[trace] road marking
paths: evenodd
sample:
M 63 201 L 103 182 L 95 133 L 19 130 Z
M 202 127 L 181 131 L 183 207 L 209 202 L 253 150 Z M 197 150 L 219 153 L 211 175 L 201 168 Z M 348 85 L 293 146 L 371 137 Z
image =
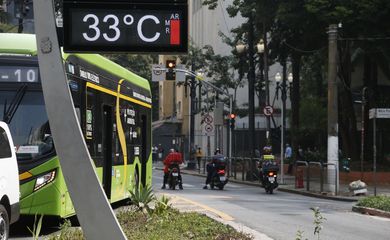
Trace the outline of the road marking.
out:
M 183 197 L 171 194 L 164 193 L 164 195 L 166 195 L 170 197 L 175 199 L 175 198 L 183 201 L 196 206 L 213 213 L 217 215 L 221 218 L 226 221 L 232 221 L 235 219 L 229 215 L 218 210 L 202 204 L 191 200 Z M 172 201 L 176 202 L 178 201 L 174 200 Z
M 220 196 L 214 195 L 209 195 L 206 197 L 214 199 L 231 199 L 234 197 L 228 196 L 224 196 L 218 195 Z

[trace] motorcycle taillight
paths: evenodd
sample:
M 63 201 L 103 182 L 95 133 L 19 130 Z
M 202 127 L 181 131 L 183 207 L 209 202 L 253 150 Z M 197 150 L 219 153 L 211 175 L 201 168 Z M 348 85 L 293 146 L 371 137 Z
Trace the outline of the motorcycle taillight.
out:
M 220 175 L 224 175 L 225 174 L 225 170 L 219 170 L 218 173 Z
M 173 168 L 172 171 L 174 172 L 178 172 L 177 168 Z

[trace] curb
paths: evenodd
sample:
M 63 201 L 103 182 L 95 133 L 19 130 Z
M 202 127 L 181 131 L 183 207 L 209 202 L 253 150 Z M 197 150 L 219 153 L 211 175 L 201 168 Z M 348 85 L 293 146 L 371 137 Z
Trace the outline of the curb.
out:
M 313 197 L 323 199 L 338 201 L 347 202 L 356 202 L 359 200 L 357 199 L 352 199 L 343 197 L 333 196 L 324 195 L 308 192 L 285 188 L 279 186 L 277 189 L 278 191 L 292 193 L 310 197 Z M 237 180 L 229 178 L 229 182 L 232 182 L 245 185 L 261 187 L 262 186 L 258 183 L 246 182 L 245 181 Z M 182 173 L 185 174 L 195 176 L 205 177 L 205 175 L 197 173 L 188 172 L 186 169 L 182 169 Z M 162 170 L 162 168 L 157 167 L 154 169 L 158 169 Z
M 374 216 L 382 217 L 386 218 L 390 218 L 390 212 L 385 211 L 377 209 L 365 207 L 359 206 L 353 206 L 352 209 L 353 212 L 361 213 L 362 214 L 366 214 Z
M 280 188 L 279 186 L 278 190 L 282 192 L 286 192 L 291 193 L 298 194 L 306 196 L 318 198 L 323 199 L 339 201 L 348 202 L 356 202 L 359 200 L 355 199 L 351 199 L 342 197 L 323 195 L 309 192 L 305 192 L 297 190 L 285 188 Z

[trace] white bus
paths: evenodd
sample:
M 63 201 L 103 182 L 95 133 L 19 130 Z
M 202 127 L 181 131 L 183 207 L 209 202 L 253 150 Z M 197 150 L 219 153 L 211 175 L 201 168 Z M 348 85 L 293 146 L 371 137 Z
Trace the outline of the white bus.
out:
M 9 225 L 17 221 L 19 217 L 19 178 L 18 167 L 17 163 L 15 150 L 13 142 L 11 137 L 10 132 L 6 123 L 0 121 L 0 240 L 4 240 L 8 239 L 9 233 Z

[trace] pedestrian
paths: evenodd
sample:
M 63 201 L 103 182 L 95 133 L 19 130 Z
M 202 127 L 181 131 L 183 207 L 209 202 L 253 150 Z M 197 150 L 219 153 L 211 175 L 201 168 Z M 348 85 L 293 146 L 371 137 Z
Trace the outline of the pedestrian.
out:
M 290 163 L 289 164 L 287 173 L 290 174 L 292 173 L 293 164 L 292 157 L 292 149 L 290 145 L 288 144 L 286 144 L 285 154 L 284 155 L 286 162 Z
M 164 155 L 164 150 L 162 146 L 160 145 L 162 144 L 159 144 L 158 149 L 158 157 L 159 161 L 162 161 L 163 153 Z
M 198 168 L 200 169 L 201 160 L 203 157 L 203 153 L 200 147 L 199 146 L 196 152 L 196 157 L 198 164 Z
M 152 161 L 154 164 L 157 160 L 158 147 L 155 145 L 152 147 Z

